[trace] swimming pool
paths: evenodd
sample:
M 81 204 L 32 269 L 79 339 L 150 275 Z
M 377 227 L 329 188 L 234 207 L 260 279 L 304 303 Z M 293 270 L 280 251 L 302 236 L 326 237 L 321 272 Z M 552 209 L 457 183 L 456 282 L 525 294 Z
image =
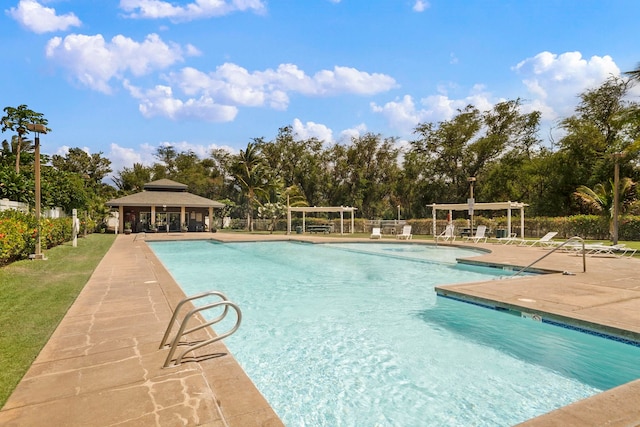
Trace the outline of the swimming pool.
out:
M 472 254 L 467 250 L 406 244 L 329 244 L 317 245 L 279 242 L 218 244 L 209 242 L 166 242 L 149 244 L 188 295 L 216 288 L 242 307 L 244 319 L 240 330 L 224 342 L 287 426 L 313 426 L 512 425 L 639 377 L 640 348 L 446 299 L 435 297 L 434 285 L 491 279 L 505 273 L 492 269 L 456 266 L 455 258 Z

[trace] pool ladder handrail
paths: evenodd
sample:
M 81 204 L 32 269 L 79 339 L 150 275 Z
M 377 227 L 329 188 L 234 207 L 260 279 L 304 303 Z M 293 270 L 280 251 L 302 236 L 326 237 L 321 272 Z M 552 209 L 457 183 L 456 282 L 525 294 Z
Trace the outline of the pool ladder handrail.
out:
M 209 291 L 185 298 L 177 304 L 159 347 L 161 349 L 168 345 L 170 346 L 169 352 L 163 366 L 164 368 L 171 367 L 175 367 L 180 365 L 185 354 L 228 337 L 237 331 L 240 325 L 242 318 L 242 313 L 239 307 L 234 303 L 229 301 L 227 297 L 222 293 L 218 291 Z M 190 333 L 210 326 L 223 320 L 226 316 L 230 307 L 234 309 L 236 313 L 236 323 L 229 331 L 210 339 L 193 344 L 187 344 L 189 347 L 180 353 L 173 364 L 171 362 L 182 337 Z M 170 334 L 179 312 L 182 306 L 188 302 L 213 295 L 220 297 L 221 301 L 216 302 L 192 309 L 183 318 L 180 327 L 169 345 L 168 343 Z M 187 330 L 185 330 L 189 320 L 197 313 L 206 310 L 218 307 L 224 307 L 223 313 L 211 321 L 193 327 Z
M 540 261 L 571 242 L 577 241 L 581 242 L 582 246 L 583 268 L 583 273 L 586 272 L 586 257 L 585 244 L 584 239 L 578 236 L 574 236 L 557 246 L 525 267 L 522 268 L 516 272 L 516 273 L 508 277 L 512 278 L 520 274 L 528 269 Z

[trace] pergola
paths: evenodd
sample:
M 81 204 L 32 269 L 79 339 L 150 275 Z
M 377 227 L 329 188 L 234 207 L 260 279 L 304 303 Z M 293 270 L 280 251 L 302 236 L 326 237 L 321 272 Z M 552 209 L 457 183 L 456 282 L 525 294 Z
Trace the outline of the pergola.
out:
M 303 232 L 305 228 L 306 213 L 316 213 L 320 212 L 327 213 L 340 213 L 340 233 L 344 235 L 344 212 L 351 212 L 351 234 L 354 234 L 354 213 L 357 208 L 353 207 L 346 207 L 342 206 L 338 207 L 294 207 L 288 206 L 287 211 L 287 234 L 291 234 L 291 212 L 302 212 L 303 216 Z
M 508 235 L 511 236 L 511 213 L 513 209 L 520 209 L 521 234 L 520 237 L 524 239 L 524 208 L 529 205 L 524 203 L 507 201 L 508 202 L 476 203 L 473 206 L 473 210 L 507 210 L 507 225 Z M 433 226 L 433 234 L 436 235 L 436 210 L 445 210 L 449 211 L 449 217 L 451 218 L 452 211 L 460 211 L 469 210 L 470 208 L 469 203 L 461 203 L 457 204 L 432 204 Z

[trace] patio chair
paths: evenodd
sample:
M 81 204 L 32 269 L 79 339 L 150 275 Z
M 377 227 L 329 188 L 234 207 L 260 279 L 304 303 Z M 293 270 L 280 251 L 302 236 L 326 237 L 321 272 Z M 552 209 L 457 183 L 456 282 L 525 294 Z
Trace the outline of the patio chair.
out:
M 485 235 L 487 227 L 484 225 L 479 225 L 476 230 L 476 232 L 475 236 L 465 236 L 464 239 L 470 241 L 474 241 L 472 242 L 477 243 L 481 240 L 487 241 L 487 236 Z
M 404 225 L 403 228 L 402 233 L 396 235 L 396 239 L 401 239 L 408 240 L 412 239 L 412 235 L 411 232 L 412 226 L 410 225 Z
M 380 239 L 382 238 L 381 229 L 380 227 L 373 227 L 372 230 L 372 232 L 370 236 L 370 239 Z
M 522 241 L 521 246 L 534 246 L 538 245 L 539 246 L 548 248 L 553 246 L 557 243 L 552 240 L 559 232 L 549 232 L 541 238 L 537 240 L 530 241 L 524 240 Z
M 455 235 L 455 228 L 453 224 L 448 224 L 445 229 L 440 235 L 436 236 L 436 243 L 440 241 L 440 240 L 447 241 L 451 241 L 451 242 L 455 241 L 456 236 Z

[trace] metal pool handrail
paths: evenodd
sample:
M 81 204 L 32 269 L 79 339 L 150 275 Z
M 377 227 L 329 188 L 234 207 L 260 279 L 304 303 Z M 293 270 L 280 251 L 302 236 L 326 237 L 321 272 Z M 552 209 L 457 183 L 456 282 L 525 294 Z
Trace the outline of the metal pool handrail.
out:
M 535 264 L 571 242 L 578 241 L 582 242 L 583 269 L 583 272 L 586 272 L 586 255 L 584 239 L 578 236 L 575 236 L 570 238 L 566 241 L 554 248 L 550 251 L 541 257 L 540 257 L 525 267 L 522 268 L 510 277 L 514 277 L 525 271 L 531 267 Z
M 170 345 L 170 349 L 163 367 L 179 366 L 185 354 L 192 351 L 223 339 L 238 331 L 242 318 L 242 314 L 240 309 L 236 304 L 229 301 L 223 293 L 216 291 L 211 291 L 185 298 L 179 302 L 175 309 L 160 345 L 160 349 L 166 346 L 172 328 L 181 307 L 186 303 L 190 301 L 212 295 L 220 297 L 222 301 L 220 301 L 192 309 L 184 316 L 179 329 L 172 341 Z M 231 306 L 236 313 L 236 322 L 230 330 L 223 334 L 215 337 L 195 344 L 191 344 L 183 351 L 179 354 L 172 366 L 171 362 L 176 350 L 182 336 L 207 327 L 219 322 L 225 318 Z M 185 330 L 188 323 L 192 316 L 202 311 L 218 307 L 224 307 L 223 313 L 219 316 L 212 320 L 189 329 Z

